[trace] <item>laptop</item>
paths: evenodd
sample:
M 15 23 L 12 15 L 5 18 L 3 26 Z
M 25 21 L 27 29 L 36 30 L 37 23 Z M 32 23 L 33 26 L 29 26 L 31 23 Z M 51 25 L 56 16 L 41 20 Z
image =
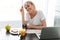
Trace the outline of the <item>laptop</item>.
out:
M 45 27 L 47 28 L 43 28 L 41 32 L 40 39 L 58 39 L 56 38 L 60 39 L 60 27 Z

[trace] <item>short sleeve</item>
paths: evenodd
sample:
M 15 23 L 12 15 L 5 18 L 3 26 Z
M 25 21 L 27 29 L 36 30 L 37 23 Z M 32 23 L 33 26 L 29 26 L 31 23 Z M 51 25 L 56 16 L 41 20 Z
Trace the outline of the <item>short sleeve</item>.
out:
M 45 20 L 45 16 L 44 16 L 42 11 L 40 11 L 40 18 L 41 22 L 43 20 Z

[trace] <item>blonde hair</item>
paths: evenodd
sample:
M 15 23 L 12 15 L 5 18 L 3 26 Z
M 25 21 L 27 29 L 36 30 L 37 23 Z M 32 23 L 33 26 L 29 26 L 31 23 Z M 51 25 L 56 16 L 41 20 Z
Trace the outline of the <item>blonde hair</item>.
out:
M 26 1 L 25 4 L 27 3 L 28 5 L 28 3 L 34 6 L 35 7 L 34 3 L 31 1 Z

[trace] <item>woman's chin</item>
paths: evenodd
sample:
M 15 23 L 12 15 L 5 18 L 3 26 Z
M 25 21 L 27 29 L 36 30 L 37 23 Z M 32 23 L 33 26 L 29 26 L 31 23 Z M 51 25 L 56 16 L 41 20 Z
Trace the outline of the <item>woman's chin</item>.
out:
M 31 14 L 31 10 L 27 10 L 29 14 L 30 12 Z

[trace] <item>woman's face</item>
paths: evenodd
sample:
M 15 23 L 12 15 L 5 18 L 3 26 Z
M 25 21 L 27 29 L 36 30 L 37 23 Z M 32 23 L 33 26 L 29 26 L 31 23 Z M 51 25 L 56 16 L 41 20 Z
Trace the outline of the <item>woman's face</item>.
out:
M 35 10 L 34 5 L 30 4 L 31 3 L 26 3 L 24 6 L 27 11 L 27 12 L 31 13 Z

